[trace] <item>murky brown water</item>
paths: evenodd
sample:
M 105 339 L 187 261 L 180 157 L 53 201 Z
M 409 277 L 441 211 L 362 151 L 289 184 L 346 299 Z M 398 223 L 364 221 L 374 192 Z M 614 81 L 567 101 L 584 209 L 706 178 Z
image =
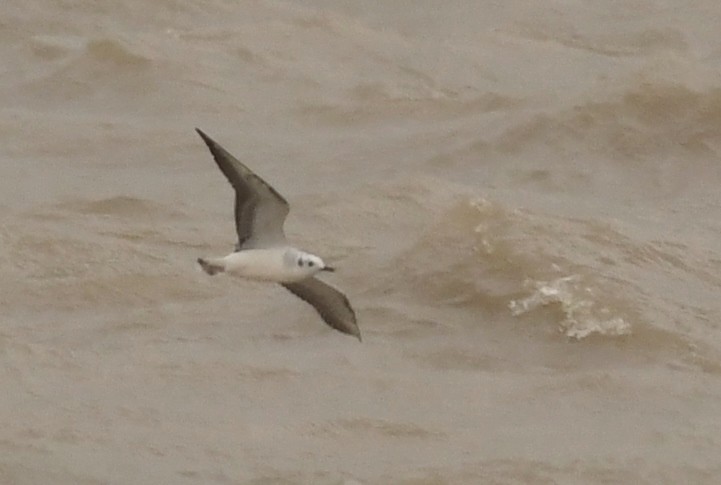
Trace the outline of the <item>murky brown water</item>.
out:
M 417 1 L 154 1 L 31 0 L 4 5 L 0 23 L 0 417 L 0 482 L 11 484 L 235 484 L 718 483 L 721 472 L 721 162 L 721 4 L 715 1 L 535 2 Z M 292 202 L 288 235 L 340 269 L 325 279 L 345 291 L 355 305 L 364 343 L 326 328 L 310 308 L 279 287 L 208 276 L 194 267 L 197 255 L 227 252 L 233 245 L 232 192 L 193 129 L 198 125 L 267 179 Z

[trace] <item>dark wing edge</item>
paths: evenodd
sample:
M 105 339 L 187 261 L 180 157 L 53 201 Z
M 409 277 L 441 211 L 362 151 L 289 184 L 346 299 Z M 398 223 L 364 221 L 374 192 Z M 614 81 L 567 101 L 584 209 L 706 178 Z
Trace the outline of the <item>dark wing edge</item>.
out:
M 195 128 L 196 132 L 200 135 L 210 150 L 221 170 L 226 176 L 232 185 L 237 188 L 237 184 L 245 186 L 257 193 L 253 187 L 245 181 L 245 179 L 252 180 L 265 188 L 283 204 L 289 206 L 285 198 L 279 193 L 269 184 L 242 163 L 219 144 L 198 128 Z
M 354 336 L 362 341 L 361 333 L 356 321 L 355 313 L 345 295 L 333 287 L 313 277 L 297 282 L 280 284 L 296 296 L 314 307 L 325 323 L 334 329 L 346 334 Z
M 271 217 L 278 217 L 282 220 L 280 226 L 276 231 L 283 235 L 283 222 L 289 211 L 289 205 L 285 198 L 266 182 L 252 171 L 199 128 L 195 129 L 207 146 L 220 170 L 235 190 L 236 195 L 235 202 L 235 216 L 238 239 L 236 250 L 240 250 L 246 241 L 252 237 L 254 230 L 254 216 L 261 200 L 265 199 L 273 208 L 269 210 L 274 213 Z M 263 195 L 262 190 L 268 192 Z

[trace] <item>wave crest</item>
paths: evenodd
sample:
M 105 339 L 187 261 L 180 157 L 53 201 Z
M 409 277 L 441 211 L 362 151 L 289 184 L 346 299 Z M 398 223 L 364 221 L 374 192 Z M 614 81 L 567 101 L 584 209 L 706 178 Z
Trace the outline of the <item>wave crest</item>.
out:
M 384 291 L 410 291 L 416 300 L 432 307 L 452 307 L 465 311 L 471 325 L 477 325 L 481 315 L 483 321 L 508 321 L 503 316 L 532 316 L 534 320 L 555 326 L 567 337 L 582 339 L 594 334 L 612 337 L 629 334 L 634 316 L 627 311 L 629 304 L 618 297 L 620 290 L 611 281 L 596 273 L 593 267 L 584 265 L 581 257 L 571 251 L 565 251 L 564 241 L 568 241 L 569 230 L 563 230 L 552 217 L 506 208 L 500 204 L 479 198 L 463 198 L 442 213 L 437 223 L 432 226 L 394 261 L 395 272 L 384 283 Z M 556 305 L 561 309 L 560 313 L 541 310 Z M 568 226 L 573 221 L 563 220 Z
M 559 324 L 559 329 L 569 338 L 582 339 L 594 333 L 609 336 L 618 336 L 631 334 L 631 325 L 621 317 L 611 315 L 611 311 L 606 306 L 600 306 L 598 300 L 594 298 L 592 288 L 583 286 L 580 278 L 577 274 L 550 281 L 527 281 L 527 285 L 534 289 L 530 295 L 522 299 L 513 300 L 508 304 L 513 316 L 520 316 L 541 307 L 556 304 L 560 306 L 565 317 Z

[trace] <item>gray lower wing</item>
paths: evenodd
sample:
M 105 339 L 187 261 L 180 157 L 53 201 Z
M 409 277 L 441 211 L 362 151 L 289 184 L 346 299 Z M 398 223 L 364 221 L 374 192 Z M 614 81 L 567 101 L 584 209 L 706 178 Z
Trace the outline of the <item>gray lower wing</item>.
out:
M 289 283 L 281 283 L 285 288 L 314 307 L 326 323 L 331 327 L 339 331 L 356 337 L 361 341 L 361 334 L 356 322 L 356 316 L 346 296 L 331 286 L 315 278 L 311 277 L 299 282 Z
M 285 241 L 283 226 L 289 210 L 289 206 L 286 200 L 274 189 L 221 146 L 202 131 L 195 128 L 208 147 L 219 168 L 236 191 L 235 210 L 236 229 L 238 237 L 237 248 L 265 247 L 275 245 Z

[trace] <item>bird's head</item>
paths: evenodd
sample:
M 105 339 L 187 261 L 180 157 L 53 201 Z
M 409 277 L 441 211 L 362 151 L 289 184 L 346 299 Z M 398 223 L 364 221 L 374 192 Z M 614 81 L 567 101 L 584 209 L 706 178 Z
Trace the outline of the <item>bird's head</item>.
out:
M 332 272 L 336 270 L 324 262 L 320 257 L 307 253 L 300 252 L 296 259 L 296 265 L 310 275 L 314 274 L 319 271 L 327 271 Z

